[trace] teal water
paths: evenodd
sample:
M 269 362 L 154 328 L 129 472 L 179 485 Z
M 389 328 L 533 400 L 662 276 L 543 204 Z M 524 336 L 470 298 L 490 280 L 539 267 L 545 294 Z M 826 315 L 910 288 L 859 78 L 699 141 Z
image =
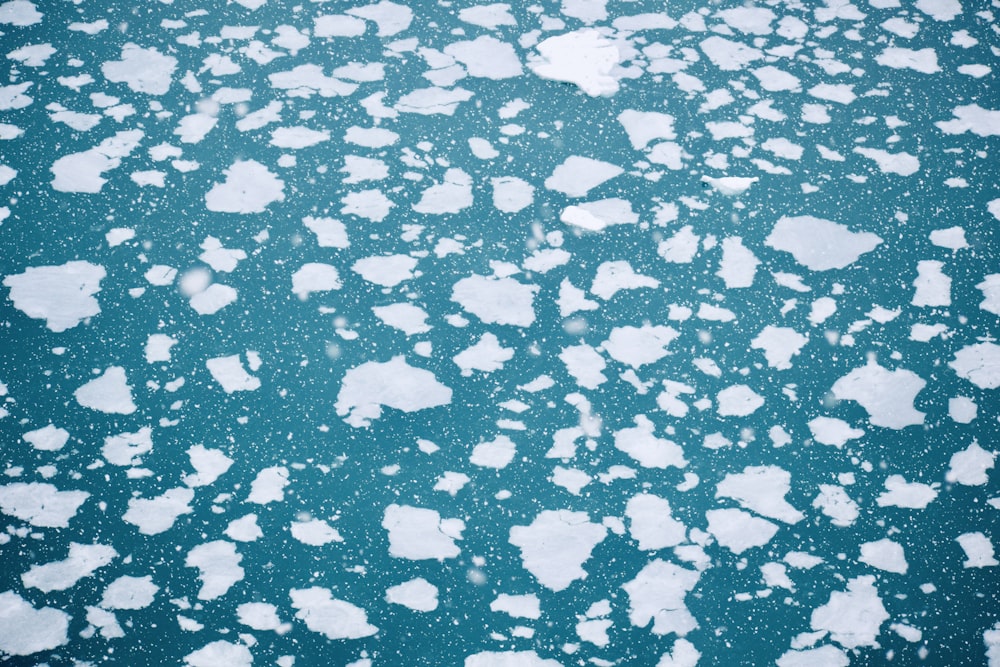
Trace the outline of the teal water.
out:
M 535 29 L 539 40 L 586 27 L 558 2 L 509 7 L 515 24 L 488 29 L 459 19 L 464 3 L 412 3 L 413 23 L 395 35 L 380 37 L 372 20 L 359 37 L 312 37 L 295 53 L 271 42 L 279 25 L 312 31 L 315 17 L 347 11 L 349 3 L 270 3 L 252 11 L 241 5 L 36 3 L 40 21 L 19 26 L 20 1 L 0 5 L 3 51 L 49 43 L 56 51 L 36 66 L 8 56 L 8 86 L 30 81 L 30 104 L 3 103 L 0 120 L 24 132 L 0 143 L 0 162 L 18 172 L 3 188 L 0 264 L 4 278 L 80 259 L 105 268 L 95 315 L 59 333 L 16 305 L 7 283 L 0 318 L 3 487 L 36 481 L 91 494 L 63 527 L 41 527 L 3 506 L 0 589 L 68 615 L 65 635 L 23 656 L 0 629 L 0 650 L 11 664 L 180 664 L 214 641 L 246 646 L 255 664 L 340 665 L 453 665 L 483 651 L 531 651 L 558 664 L 656 665 L 680 638 L 631 621 L 625 585 L 655 558 L 698 571 L 697 585 L 682 599 L 698 626 L 684 634 L 706 665 L 775 664 L 793 648 L 831 646 L 832 664 L 997 664 L 998 578 L 995 560 L 970 568 L 957 536 L 977 532 L 996 543 L 998 482 L 991 466 L 981 483 L 948 482 L 952 456 L 976 442 L 988 453 L 997 449 L 998 400 L 990 381 L 973 382 L 948 365 L 962 349 L 996 339 L 998 315 L 981 284 L 998 269 L 997 90 L 995 70 L 977 78 L 957 68 L 997 60 L 996 10 L 967 1 L 950 21 L 886 2 L 843 5 L 840 17 L 774 2 L 772 21 L 756 35 L 724 28 L 720 2 L 701 11 L 708 29 L 614 30 L 616 17 L 663 11 L 662 2 L 611 2 L 592 25 L 637 50 L 658 42 L 703 89 L 690 92 L 639 55 L 615 95 L 591 97 L 571 83 L 542 79 L 527 68 Z M 387 107 L 429 82 L 419 48 L 438 49 L 484 34 L 511 44 L 525 71 L 505 80 L 469 76 L 454 83 L 473 94 L 450 115 L 402 113 L 378 121 L 399 139 L 376 149 L 345 142 L 347 128 L 376 124 L 360 101 L 383 91 Z M 786 501 L 804 516 L 794 524 L 769 517 L 778 530 L 766 543 L 736 554 L 709 531 L 706 511 L 744 506 L 717 493 L 721 480 L 755 466 L 776 466 L 791 475 Z M 582 566 L 588 575 L 555 592 L 526 568 L 509 535 L 547 510 L 570 510 L 627 530 L 609 531 Z M 450 403 L 411 412 L 388 408 L 367 427 L 350 426 L 334 407 L 348 370 L 401 355 L 452 390 Z M 814 272 L 766 241 L 782 216 L 814 216 L 881 237 L 883 243 L 842 268 Z M 927 383 L 912 401 L 921 422 L 896 429 L 873 425 L 863 405 L 831 396 L 832 386 L 871 357 L 888 370 L 909 369 Z M 617 326 L 670 325 L 679 333 L 662 358 L 634 369 L 643 392 L 620 376 L 630 368 L 604 350 L 606 382 L 582 387 L 559 358 L 568 345 L 600 346 Z M 538 287 L 531 326 L 490 324 L 452 300 L 453 285 L 465 276 L 494 274 L 498 261 L 512 264 L 516 281 Z M 392 504 L 431 509 L 465 523 L 456 557 L 418 560 L 392 556 L 383 513 Z M 237 289 L 237 299 L 214 314 L 198 314 L 177 285 L 153 286 L 143 276 L 154 265 L 204 270 L 201 246 L 209 235 L 246 254 L 231 272 L 214 271 L 213 280 Z M 185 486 L 195 443 L 224 453 L 233 463 L 213 484 L 195 488 L 189 509 L 159 534 L 145 535 L 124 518 L 131 501 Z M 827 635 L 792 643 L 849 580 L 869 575 L 886 613 L 871 639 Z M 253 159 L 281 178 L 284 198 L 248 215 L 210 211 L 205 196 L 236 160 Z M 65 192 L 53 187 L 53 163 L 127 129 L 144 133 L 136 149 L 106 173 L 99 192 Z M 348 63 L 384 63 L 384 76 L 343 97 L 294 97 L 269 85 L 268 75 L 313 62 L 329 73 Z M 289 592 L 316 586 L 362 609 L 377 634 L 331 640 L 297 617 Z M 644 491 L 666 499 L 687 533 L 678 548 L 640 549 L 625 517 L 628 500 Z M 101 68 L 131 42 L 177 59 L 166 92 L 155 96 L 108 79 Z M 670 114 L 684 156 L 680 170 L 650 163 L 616 118 L 628 109 Z M 200 601 L 198 570 L 184 565 L 191 548 L 217 539 L 234 543 L 245 574 L 218 598 Z M 70 543 L 110 545 L 117 556 L 61 590 L 44 591 L 21 578 L 31 567 L 66 559 Z M 686 467 L 646 468 L 615 446 L 615 435 L 639 415 L 683 449 Z M 151 575 L 157 594 L 141 609 L 112 609 L 124 636 L 107 638 L 87 618 L 113 580 Z M 74 398 L 75 390 L 112 365 L 124 368 L 137 410 L 124 415 L 89 409 Z M 545 180 L 572 154 L 616 164 L 625 172 L 576 198 L 545 186 Z M 609 198 L 628 200 L 639 221 L 589 233 L 559 220 L 566 206 Z M 471 176 L 473 202 L 456 213 L 421 213 L 412 209 L 450 167 Z M 229 103 L 210 110 L 218 123 L 197 143 L 182 143 L 174 128 L 220 87 L 251 90 L 246 110 Z M 206 367 L 206 359 L 258 353 L 259 389 L 226 393 Z M 390 253 L 415 256 L 419 274 L 386 289 L 350 269 L 358 259 Z M 590 446 L 581 437 L 573 457 L 547 458 L 556 431 L 580 425 L 572 393 L 582 393 L 602 423 Z M 809 338 L 787 368 L 774 368 L 751 342 L 768 325 L 788 327 Z M 514 353 L 497 371 L 463 373 L 453 358 L 489 332 Z M 724 239 L 735 237 L 760 261 L 749 287 L 728 287 L 718 272 Z M 623 290 L 604 300 L 590 291 L 599 266 L 621 260 L 659 286 Z M 741 69 L 720 70 L 698 45 L 713 33 L 761 50 L 761 57 Z M 151 427 L 153 448 L 131 466 L 112 465 L 101 452 L 106 437 Z M 918 262 L 934 260 L 951 280 L 948 305 L 913 305 Z M 343 286 L 302 300 L 292 290 L 292 275 L 309 261 L 335 266 Z M 892 474 L 933 487 L 935 497 L 921 509 L 878 504 Z M 418 577 L 438 588 L 436 609 L 421 612 L 385 601 L 386 589 Z M 429 331 L 408 335 L 383 323 L 371 309 L 402 301 L 426 310 Z M 518 176 L 534 187 L 533 202 L 515 214 L 494 207 L 491 178 Z M 857 519 L 838 527 L 815 503 L 821 485 L 841 485 L 858 506 Z M 396 204 L 380 223 L 342 210 L 345 195 L 376 188 Z M 884 539 L 901 545 L 908 569 L 900 574 L 861 561 L 859 545 Z M 517 444 L 511 464 L 496 470 L 469 462 L 473 447 L 503 434 Z M 877 61 L 887 47 L 934 50 L 937 72 L 890 68 Z M 289 483 L 280 502 L 248 503 L 251 484 L 263 469 L 285 467 Z M 823 560 L 811 570 L 786 566 L 793 590 L 765 584 L 759 567 L 803 551 Z M 270 145 L 272 129 L 291 125 L 329 131 L 330 140 L 297 150 Z M 816 443 L 808 423 L 822 415 L 865 431 L 841 447 Z M 667 263 L 657 248 L 687 224 L 702 242 L 690 263 Z M 289 527 L 306 517 L 328 520 L 344 540 L 314 547 L 294 538 Z M 742 383 L 764 400 L 748 415 L 719 415 L 718 392 Z M 555 231 L 569 261 L 546 272 L 524 269 L 525 259 Z M 884 172 L 855 147 L 909 153 L 920 162 L 912 175 Z M 287 633 L 241 624 L 236 607 L 251 602 L 272 603 Z M 575 629 L 593 603 L 609 601 L 607 642 L 585 641 Z M 489 607 L 500 594 L 538 595 L 541 617 L 517 619 Z M 345 155 L 380 159 L 388 169 L 383 180 L 344 183 Z M 280 55 L 264 64 L 247 56 L 248 40 L 216 39 L 226 26 L 257 26 L 256 38 Z M 349 247 L 321 247 L 305 216 L 336 218 L 345 226 Z M 796 90 L 767 91 L 749 70 L 770 64 L 801 80 Z M 670 414 L 657 404 L 666 379 L 690 386 L 685 416 Z M 732 311 L 732 322 L 671 318 L 671 309 L 709 303 Z M 70 433 L 62 449 L 37 449 L 21 436 L 52 423 Z M 760 177 L 744 193 L 729 197 L 703 183 L 703 175 Z M 598 305 L 564 317 L 557 302 L 565 279 Z M 950 135 L 937 126 L 966 104 L 986 111 L 966 132 Z M 281 120 L 243 133 L 235 123 L 277 99 Z M 238 542 L 225 534 L 231 521 L 255 512 L 262 538 Z M 592 480 L 577 495 L 551 481 L 556 466 L 577 469 Z M 83 131 L 52 119 L 53 105 L 102 117 Z M 823 84 L 851 84 L 857 98 L 844 105 L 805 92 Z M 148 152 L 165 142 L 200 166 L 184 173 Z M 168 361 L 147 362 L 144 351 L 150 333 L 175 338 Z M 118 121 L 94 107 L 91 93 L 112 95 L 135 111 Z M 754 129 L 750 138 L 714 138 L 709 124 L 734 121 Z M 932 230 L 962 228 L 965 246 L 951 250 L 931 242 Z M 799 158 L 778 157 L 762 145 L 778 137 L 803 147 Z M 470 477 L 454 495 L 433 488 L 445 471 Z M 834 298 L 837 310 L 821 324 L 809 320 L 813 302 Z M 948 406 L 958 396 L 977 404 L 976 418 L 957 420 Z M 477 159 L 467 144 L 473 136 L 489 140 L 500 155 Z M 205 58 L 227 55 L 240 71 L 213 75 Z M 753 119 L 750 107 L 769 99 L 782 120 Z M 137 185 L 131 173 L 162 170 L 164 187 Z M 947 327 L 926 343 L 911 339 L 916 323 Z M 803 105 L 826 105 L 829 123 L 803 121 Z M 697 3 L 671 2 L 665 11 L 676 21 L 700 9 Z M 917 26 L 909 40 L 882 27 L 894 17 Z M 497 110 L 518 97 L 529 107 L 504 120 Z M 774 273 L 796 274 L 809 291 L 779 285 Z M 94 35 L 67 26 L 101 19 L 110 26 Z M 632 478 L 600 481 L 613 465 L 632 468 Z M 462 252 L 437 256 L 439 241 L 458 238 Z M 870 321 L 874 306 L 900 312 L 891 322 Z M 791 38 L 775 31 L 799 18 L 805 34 Z M 84 74 L 94 78 L 76 91 L 58 78 Z M 124 227 L 135 236 L 111 247 L 106 234 Z M 521 388 L 543 374 L 554 384 L 536 393 Z M 702 444 L 716 432 L 731 443 L 716 450 Z M 790 435 L 780 448 L 768 434 L 776 426 Z M 920 639 L 908 640 L 892 624 L 912 626 Z M 180 82 L 189 71 L 202 90 L 194 93 Z M 527 405 L 520 414 L 500 406 L 513 399 Z M 678 490 L 688 473 L 698 476 L 694 488 Z M 419 440 L 434 441 L 440 451 L 421 452 Z M 818 146 L 840 153 L 842 160 L 825 159 Z M 185 630 L 180 615 L 203 627 Z M 994 358 L 983 373 L 1000 375 Z

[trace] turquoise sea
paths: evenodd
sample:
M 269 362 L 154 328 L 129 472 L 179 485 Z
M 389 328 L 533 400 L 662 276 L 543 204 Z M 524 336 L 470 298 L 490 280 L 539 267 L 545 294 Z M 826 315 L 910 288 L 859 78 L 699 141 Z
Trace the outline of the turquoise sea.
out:
M 10 665 L 749 665 L 1000 665 L 998 421 L 1000 417 L 1000 173 L 997 3 L 964 0 L 779 2 L 575 0 L 497 3 L 238 0 L 230 3 L 10 0 L 0 3 L 0 37 L 7 77 L 0 85 L 0 659 Z

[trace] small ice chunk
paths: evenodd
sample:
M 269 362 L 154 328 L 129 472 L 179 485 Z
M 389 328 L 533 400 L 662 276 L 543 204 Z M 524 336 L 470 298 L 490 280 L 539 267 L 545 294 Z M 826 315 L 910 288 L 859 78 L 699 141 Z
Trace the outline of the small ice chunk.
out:
M 943 262 L 932 260 L 924 260 L 917 263 L 918 276 L 913 283 L 915 291 L 910 304 L 919 307 L 934 306 L 947 306 L 951 304 L 951 279 L 942 272 Z
M 262 164 L 254 160 L 236 160 L 231 166 L 223 171 L 226 181 L 214 184 L 205 197 L 206 206 L 209 211 L 226 213 L 247 214 L 264 212 L 271 203 L 284 201 L 284 183 Z
M 657 288 L 661 284 L 657 279 L 637 273 L 628 261 L 619 260 L 615 261 L 603 262 L 598 268 L 590 292 L 605 300 L 609 300 L 619 291 L 646 288 Z
M 310 262 L 305 264 L 292 275 L 292 292 L 302 300 L 307 300 L 312 293 L 339 290 L 343 285 L 336 267 L 324 263 Z
M 125 83 L 132 91 L 157 96 L 167 93 L 171 85 L 173 75 L 179 61 L 175 58 L 162 53 L 155 48 L 143 48 L 129 41 L 121 48 L 121 59 L 117 61 L 107 60 L 100 66 L 106 80 L 117 83 Z
M 666 347 L 681 335 L 674 328 L 667 326 L 645 324 L 641 327 L 626 326 L 613 328 L 607 340 L 602 343 L 603 348 L 613 359 L 637 369 L 644 365 L 653 363 L 668 355 Z
M 463 376 L 471 376 L 473 371 L 480 371 L 488 374 L 494 371 L 501 370 L 506 362 L 513 358 L 515 349 L 503 347 L 494 333 L 486 332 L 477 343 L 457 354 L 453 358 L 454 363 L 460 367 Z
M 290 531 L 293 538 L 302 543 L 307 545 L 320 547 L 333 542 L 342 542 L 343 538 L 339 532 L 325 521 L 320 519 L 312 519 L 304 521 L 296 521 L 291 524 Z
M 830 518 L 833 525 L 840 527 L 849 527 L 855 522 L 859 515 L 859 506 L 846 492 L 842 487 L 834 485 L 820 484 L 820 492 L 812 502 L 812 507 L 820 509 L 824 515 Z
M 184 658 L 184 663 L 189 667 L 251 667 L 254 658 L 247 646 L 221 640 L 216 640 L 199 649 L 188 654 Z M 236 0 L 244 5 L 254 2 L 260 2 L 260 0 Z

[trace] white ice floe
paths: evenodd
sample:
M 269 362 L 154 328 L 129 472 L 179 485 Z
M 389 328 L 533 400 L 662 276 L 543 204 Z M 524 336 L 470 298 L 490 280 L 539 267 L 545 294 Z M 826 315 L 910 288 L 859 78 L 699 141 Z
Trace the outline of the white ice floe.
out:
M 838 643 L 845 648 L 852 649 L 864 646 L 878 647 L 877 639 L 881 625 L 890 618 L 875 587 L 875 576 L 866 575 L 848 579 L 846 592 L 836 591 L 832 592 L 829 601 L 812 612 L 811 623 L 813 630 L 829 632 L 832 640 Z
M 106 587 L 100 605 L 103 609 L 122 610 L 134 610 L 146 608 L 152 603 L 159 588 L 153 581 L 150 575 L 139 577 L 124 575 L 117 578 Z
M 831 390 L 837 399 L 857 401 L 868 413 L 871 425 L 898 430 L 910 426 L 924 423 L 925 413 L 915 409 L 914 402 L 917 395 L 926 385 L 926 381 L 913 372 L 905 369 L 898 369 L 891 371 L 878 364 L 870 358 L 865 366 L 855 369 L 835 382 Z
M 525 284 L 509 277 L 496 278 L 475 274 L 455 282 L 453 287 L 451 300 L 460 304 L 464 310 L 476 316 L 485 323 L 509 325 L 524 327 L 530 326 L 535 321 L 534 298 L 539 289 L 536 285 Z
M 41 428 L 26 432 L 22 435 L 22 439 L 37 450 L 42 451 L 56 451 L 61 449 L 68 442 L 69 436 L 69 432 L 51 423 L 46 426 Z
M 417 577 L 401 584 L 387 588 L 385 596 L 385 600 L 390 603 L 404 606 L 414 611 L 423 612 L 434 611 L 438 606 L 438 588 L 422 577 Z
M 473 182 L 471 176 L 463 170 L 455 168 L 451 168 L 446 171 L 442 182 L 430 186 L 421 193 L 420 201 L 413 205 L 413 210 L 419 213 L 437 215 L 457 213 L 471 206 L 474 200 L 472 186 Z
M 504 468 L 511 463 L 516 453 L 516 444 L 508 437 L 504 435 L 499 435 L 494 440 L 480 443 L 474 447 L 469 459 L 472 464 L 477 466 L 498 469 Z
M 1000 345 L 990 342 L 966 345 L 955 354 L 955 358 L 948 364 L 958 375 L 982 389 L 995 389 L 1000 387 Z
M 292 274 L 292 292 L 302 300 L 308 299 L 312 293 L 333 291 L 341 288 L 342 284 L 338 270 L 333 265 L 315 262 L 308 262 Z
M 366 281 L 384 287 L 394 287 L 414 277 L 414 270 L 418 262 L 417 258 L 402 254 L 364 257 L 356 261 L 351 267 L 352 271 L 358 274 Z
M 290 527 L 290 531 L 293 538 L 302 543 L 311 546 L 323 546 L 330 543 L 339 542 L 343 542 L 343 538 L 337 529 L 329 525 L 326 521 L 319 519 L 311 519 L 309 520 L 293 522 Z
M 251 485 L 250 491 L 247 497 L 247 502 L 264 505 L 274 502 L 282 502 L 284 498 L 284 490 L 289 484 L 289 470 L 283 466 L 272 466 L 263 469 L 257 474 Z
M 716 487 L 716 498 L 730 498 L 737 501 L 744 508 L 766 517 L 779 520 L 792 525 L 804 519 L 803 513 L 797 510 L 784 499 L 791 487 L 791 474 L 785 469 L 772 465 L 746 467 L 742 473 L 729 473 Z
M 471 376 L 474 371 L 489 373 L 502 369 L 505 363 L 514 357 L 515 352 L 514 348 L 503 347 L 494 333 L 486 332 L 478 342 L 454 356 L 452 361 L 461 368 L 462 375 Z
M 685 597 L 697 584 L 700 578 L 700 573 L 660 559 L 655 559 L 644 566 L 634 579 L 621 586 L 629 596 L 629 620 L 633 626 L 643 628 L 651 625 L 650 630 L 657 635 L 675 634 L 682 637 L 698 627 L 698 623 L 686 606 Z
M 254 160 L 236 160 L 231 166 L 223 171 L 225 178 L 224 182 L 214 184 L 204 197 L 208 211 L 243 214 L 260 213 L 266 210 L 270 204 L 284 200 L 284 183 L 262 164 Z
M 113 136 L 103 140 L 100 144 L 87 150 L 62 156 L 53 163 L 50 169 L 53 175 L 52 188 L 61 192 L 95 194 L 100 193 L 107 180 L 101 175 L 120 166 L 122 159 L 128 157 L 137 147 L 144 135 L 141 130 L 119 131 Z
M 461 539 L 465 524 L 460 519 L 442 519 L 439 513 L 433 510 L 405 505 L 390 504 L 385 510 L 381 526 L 388 531 L 390 556 L 412 560 L 436 560 L 441 561 L 458 556 L 461 551 L 455 541 Z
M 799 354 L 800 350 L 805 346 L 809 339 L 806 335 L 800 334 L 790 327 L 778 327 L 768 324 L 751 342 L 751 348 L 763 350 L 768 366 L 780 370 L 786 370 L 792 367 L 791 359 Z
M 743 510 L 728 508 L 724 509 L 709 510 L 706 514 L 708 524 L 707 531 L 713 535 L 720 546 L 727 548 L 735 554 L 740 554 L 749 549 L 762 546 L 768 543 L 778 531 L 779 526 L 770 521 L 757 517 Z
M 893 153 L 880 149 L 857 147 L 852 151 L 876 162 L 881 172 L 905 176 L 909 176 L 920 170 L 920 162 L 916 156 L 906 152 Z
M 250 602 L 239 605 L 236 611 L 240 623 L 257 630 L 274 631 L 281 636 L 292 629 L 291 623 L 283 622 L 278 614 L 278 608 L 273 604 L 258 602 Z
M 654 325 L 646 324 L 640 327 L 628 326 L 616 327 L 612 329 L 607 340 L 602 343 L 602 347 L 613 359 L 637 369 L 644 365 L 653 363 L 668 355 L 666 348 L 673 341 L 679 337 L 679 332 L 670 326 Z
M 954 118 L 950 120 L 934 123 L 944 134 L 961 134 L 969 132 L 981 137 L 995 136 L 1000 135 L 1000 110 L 992 110 L 981 107 L 977 104 L 956 106 L 952 111 Z
M 630 498 L 626 506 L 625 516 L 629 519 L 629 535 L 638 542 L 638 548 L 645 551 L 662 549 L 675 546 L 683 542 L 686 537 L 686 526 L 671 515 L 671 507 L 667 499 L 648 493 L 641 493 Z
M 589 389 L 594 389 L 609 379 L 603 372 L 607 365 L 605 359 L 591 346 L 583 344 L 573 346 L 569 346 L 560 351 L 559 358 L 566 367 L 567 371 L 575 380 L 579 386 Z
M 723 195 L 732 197 L 740 195 L 748 191 L 752 185 L 760 181 L 759 177 L 741 177 L 733 176 L 717 177 L 703 176 L 701 180 L 718 192 Z
M 350 246 L 346 227 L 343 222 L 332 218 L 324 217 L 319 217 L 307 216 L 302 219 L 304 225 L 315 235 L 318 246 L 323 247 L 341 248 L 346 248 Z
M 102 72 L 108 81 L 125 83 L 132 91 L 157 96 L 167 93 L 172 83 L 172 78 L 178 62 L 173 56 L 163 54 L 154 47 L 145 48 L 130 42 L 124 45 L 121 50 L 121 59 L 116 61 L 108 60 L 101 65 Z
M 830 518 L 833 525 L 840 527 L 848 527 L 854 524 L 860 513 L 860 509 L 858 505 L 841 486 L 825 484 L 819 485 L 820 492 L 812 502 L 812 507 L 821 510 L 824 515 Z
M 737 71 L 745 68 L 751 63 L 761 59 L 765 56 L 759 49 L 715 35 L 702 40 L 698 45 L 705 55 L 715 66 L 724 71 Z
M 630 201 L 619 198 L 609 198 L 565 207 L 560 215 L 560 220 L 566 224 L 590 231 L 600 231 L 611 225 L 628 224 L 636 224 L 639 220 L 639 216 L 633 209 Z
M 105 437 L 101 452 L 108 463 L 119 466 L 135 466 L 141 464 L 141 457 L 152 450 L 153 446 L 152 437 L 152 431 L 150 427 L 144 427 L 135 432 L 126 432 Z
M 343 379 L 335 405 L 336 413 L 351 425 L 357 427 L 369 426 L 372 420 L 380 418 L 384 407 L 410 412 L 450 404 L 453 390 L 438 381 L 432 372 L 409 365 L 401 354 L 386 362 L 367 362 L 348 370 Z
M 949 468 L 945 477 L 947 482 L 973 486 L 979 486 L 987 484 L 989 480 L 989 475 L 988 471 L 994 468 L 998 452 L 985 450 L 974 440 L 968 447 L 953 454 L 949 462 Z
M 522 564 L 544 587 L 556 592 L 566 589 L 574 581 L 587 578 L 588 573 L 582 566 L 591 556 L 593 549 L 606 537 L 607 528 L 600 524 L 591 522 L 588 513 L 565 510 L 542 510 L 528 526 L 514 525 L 510 531 L 509 542 L 520 549 Z
M 814 439 L 821 444 L 834 446 L 840 448 L 849 441 L 862 437 L 866 432 L 862 429 L 857 429 L 841 419 L 819 416 L 809 421 L 808 426 Z
M 185 665 L 192 667 L 251 667 L 253 660 L 253 656 L 247 646 L 221 640 L 216 640 L 199 649 L 188 654 L 184 658 Z M 250 0 L 242 0 L 243 5 Z
M 660 286 L 660 282 L 654 278 L 637 273 L 628 261 L 619 260 L 604 262 L 598 266 L 590 292 L 605 300 L 610 300 L 618 291 L 646 288 L 656 288 Z
M 172 528 L 177 519 L 182 515 L 192 513 L 190 504 L 194 497 L 193 489 L 182 487 L 165 490 L 161 495 L 150 498 L 131 498 L 128 502 L 128 509 L 122 517 L 124 521 L 138 527 L 140 533 L 144 535 L 154 535 L 162 533 Z
M 464 667 L 561 667 L 561 663 L 552 659 L 543 659 L 533 649 L 523 651 L 483 651 L 467 656 L 464 661 Z
M 280 148 L 299 149 L 310 147 L 330 140 L 330 131 L 322 130 L 315 130 L 301 126 L 293 127 L 279 127 L 272 130 L 269 144 Z
M 929 485 L 917 482 L 907 482 L 902 475 L 891 475 L 883 482 L 886 490 L 875 499 L 879 507 L 891 506 L 909 509 L 923 509 L 933 501 L 938 495 L 937 485 Z
M 443 49 L 445 53 L 464 65 L 470 76 L 498 80 L 520 76 L 522 72 L 521 64 L 516 52 L 511 44 L 499 40 L 491 36 L 480 36 L 474 40 L 454 42 Z
M 206 368 L 227 394 L 239 391 L 253 391 L 261 387 L 259 378 L 249 375 L 243 365 L 239 354 L 221 357 L 211 358 L 206 361 Z
M 932 74 L 942 71 L 938 64 L 936 51 L 931 47 L 915 50 L 899 47 L 887 47 L 875 59 L 878 64 L 895 69 L 911 69 L 924 74 Z
M 507 176 L 492 178 L 490 182 L 492 187 L 493 195 L 493 205 L 497 210 L 507 213 L 516 213 L 530 206 L 534 199 L 534 186 L 518 177 Z
M 187 453 L 192 466 L 196 470 L 195 474 L 188 474 L 183 477 L 183 483 L 190 487 L 195 487 L 211 485 L 232 466 L 234 460 L 225 455 L 222 451 L 215 449 L 210 449 L 198 444 L 188 448 Z
M 37 482 L 16 482 L 0 486 L 0 512 L 21 519 L 38 528 L 66 528 L 81 506 L 91 496 L 88 492 L 76 490 L 70 491 L 62 491 L 52 484 Z
M 545 180 L 544 184 L 547 189 L 557 191 L 572 197 L 584 197 L 592 189 L 624 173 L 622 168 L 607 162 L 577 155 L 571 155 L 554 169 L 551 175 Z
M 977 284 L 976 288 L 982 292 L 983 296 L 983 300 L 980 304 L 980 308 L 996 315 L 1000 315 L 1000 273 L 986 275 L 983 281 Z
M 252 513 L 229 522 L 229 523 L 223 534 L 236 541 L 247 542 L 252 542 L 264 536 L 257 523 L 257 515 Z
M 541 617 L 540 601 L 536 594 L 513 595 L 502 593 L 490 604 L 491 611 L 505 613 L 514 618 L 522 618 L 537 619 Z
M 619 88 L 618 80 L 612 73 L 622 59 L 618 46 L 596 30 L 588 28 L 548 38 L 537 44 L 538 55 L 529 55 L 528 66 L 540 78 L 575 84 L 591 97 L 615 95 Z
M 625 453 L 644 467 L 663 469 L 669 467 L 684 468 L 687 464 L 683 450 L 679 444 L 664 438 L 659 438 L 654 435 L 654 424 L 649 418 L 641 414 L 634 418 L 636 426 L 619 430 L 614 433 L 614 441 L 615 447 Z
M 645 112 L 631 109 L 627 109 L 619 114 L 617 118 L 624 128 L 634 149 L 639 150 L 645 149 L 650 142 L 658 139 L 667 140 L 672 140 L 676 138 L 676 133 L 674 127 L 674 116 L 660 112 Z
M 12 656 L 25 656 L 44 651 L 52 650 L 68 643 L 68 630 L 70 615 L 58 609 L 51 607 L 36 608 L 29 602 L 13 591 L 0 592 L 0 652 Z M 3 12 L 4 6 L 0 6 L 0 23 L 5 17 Z
M 428 312 L 417 306 L 406 302 L 392 304 L 385 306 L 372 306 L 373 313 L 384 323 L 401 331 L 410 336 L 430 331 L 432 326 L 427 324 Z
M 717 411 L 720 416 L 748 416 L 764 405 L 765 399 L 745 384 L 737 384 L 721 390 L 716 396 L 718 405 Z
M 20 577 L 25 588 L 36 588 L 44 593 L 65 590 L 73 587 L 82 579 L 93 575 L 97 570 L 110 564 L 118 554 L 111 546 L 99 544 L 81 544 L 71 541 L 66 559 L 39 565 L 34 565 Z
M 97 411 L 112 414 L 132 414 L 138 409 L 133 401 L 132 388 L 128 383 L 124 368 L 117 366 L 110 366 L 101 375 L 79 387 L 74 393 L 74 397 L 81 406 Z
M 824 219 L 807 215 L 793 217 L 783 216 L 775 224 L 765 243 L 772 248 L 790 253 L 798 263 L 814 271 L 823 271 L 843 268 L 858 260 L 860 256 L 875 249 L 882 241 L 881 237 L 868 232 L 852 232 L 846 226 Z
M 1000 562 L 996 559 L 994 547 L 990 539 L 983 532 L 967 532 L 955 538 L 965 553 L 966 559 L 963 563 L 964 568 L 996 567 Z
M 859 561 L 877 569 L 898 574 L 906 574 L 908 566 L 902 545 L 889 539 L 881 539 L 876 541 L 863 543 L 860 546 L 860 554 Z
M 450 116 L 454 114 L 459 104 L 472 98 L 473 93 L 460 87 L 447 89 L 434 86 L 415 90 L 401 97 L 394 107 L 401 112 L 423 115 L 440 114 Z
M 240 566 L 243 556 L 238 553 L 234 544 L 223 540 L 216 540 L 195 546 L 188 553 L 185 560 L 185 566 L 197 569 L 202 584 L 197 596 L 199 600 L 213 600 L 225 595 L 231 587 L 244 578 L 245 570 Z

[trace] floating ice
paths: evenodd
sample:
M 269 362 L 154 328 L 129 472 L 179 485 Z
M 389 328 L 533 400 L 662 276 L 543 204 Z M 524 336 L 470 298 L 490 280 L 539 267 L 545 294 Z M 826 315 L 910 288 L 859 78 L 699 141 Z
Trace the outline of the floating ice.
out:
M 357 427 L 369 426 L 372 420 L 381 417 L 384 407 L 410 412 L 450 404 L 452 397 L 452 390 L 438 381 L 432 372 L 409 365 L 403 356 L 397 356 L 386 362 L 367 362 L 347 371 L 341 385 L 335 406 L 338 415 L 344 417 L 348 424 Z
M 851 232 L 846 226 L 827 220 L 808 215 L 793 217 L 784 216 L 778 220 L 765 242 L 769 247 L 791 253 L 797 262 L 814 271 L 823 271 L 843 268 L 857 261 L 862 255 L 875 249 L 883 240 L 876 235 L 868 232 Z

